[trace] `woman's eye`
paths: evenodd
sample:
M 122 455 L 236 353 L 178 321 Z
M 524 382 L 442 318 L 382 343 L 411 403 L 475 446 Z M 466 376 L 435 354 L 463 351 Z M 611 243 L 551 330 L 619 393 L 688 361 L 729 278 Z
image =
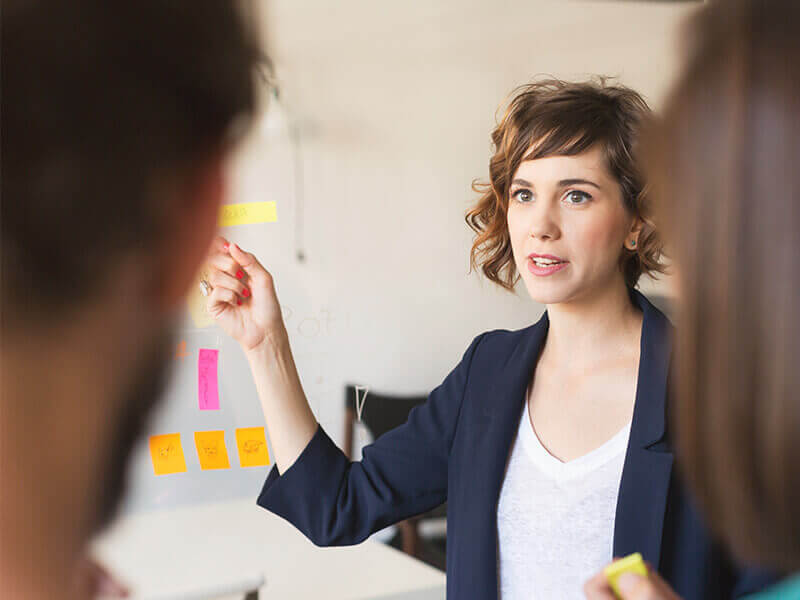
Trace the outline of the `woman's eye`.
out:
M 568 192 L 566 196 L 566 200 L 570 203 L 575 205 L 588 203 L 587 202 L 592 199 L 591 195 L 585 192 L 577 190 L 573 190 Z
M 520 202 L 527 202 L 533 199 L 532 193 L 529 190 L 521 189 L 513 192 L 513 198 Z

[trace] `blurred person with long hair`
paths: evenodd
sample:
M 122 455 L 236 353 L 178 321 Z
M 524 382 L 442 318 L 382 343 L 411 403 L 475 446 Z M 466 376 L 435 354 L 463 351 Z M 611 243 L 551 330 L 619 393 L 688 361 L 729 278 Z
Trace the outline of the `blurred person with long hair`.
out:
M 680 469 L 714 531 L 739 558 L 788 574 L 800 572 L 800 372 L 797 362 L 800 351 L 800 170 L 800 39 L 795 31 L 800 20 L 800 6 L 787 1 L 737 1 L 713 2 L 697 16 L 690 30 L 691 55 L 665 106 L 664 115 L 653 133 L 649 168 L 671 251 L 675 258 L 679 303 L 674 425 Z M 658 574 L 655 565 L 649 577 L 630 575 L 620 582 L 625 600 L 672 600 L 680 596 Z M 752 598 L 791 600 L 800 599 L 800 577 L 793 577 Z M 601 573 L 586 585 L 588 598 L 612 598 Z

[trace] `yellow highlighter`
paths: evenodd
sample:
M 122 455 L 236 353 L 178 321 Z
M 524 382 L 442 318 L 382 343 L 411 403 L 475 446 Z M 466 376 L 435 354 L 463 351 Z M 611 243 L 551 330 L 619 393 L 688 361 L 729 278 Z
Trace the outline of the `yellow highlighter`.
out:
M 644 576 L 647 576 L 647 569 L 645 565 L 641 554 L 637 552 L 620 559 L 607 566 L 603 571 L 607 579 L 609 584 L 617 597 L 621 597 L 617 584 L 618 578 L 625 573 L 632 573 Z

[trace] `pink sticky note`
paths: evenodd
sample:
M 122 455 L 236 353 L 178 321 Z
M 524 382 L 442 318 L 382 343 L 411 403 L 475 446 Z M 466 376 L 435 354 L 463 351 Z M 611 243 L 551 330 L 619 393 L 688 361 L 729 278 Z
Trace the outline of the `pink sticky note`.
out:
M 218 375 L 217 371 L 218 359 L 218 350 L 206 349 L 199 349 L 198 368 L 198 388 L 199 410 L 219 410 Z

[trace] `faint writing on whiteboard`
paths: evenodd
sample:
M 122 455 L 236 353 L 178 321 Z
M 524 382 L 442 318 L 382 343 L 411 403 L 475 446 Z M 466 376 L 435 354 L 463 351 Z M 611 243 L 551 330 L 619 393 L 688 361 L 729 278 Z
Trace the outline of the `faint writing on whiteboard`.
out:
M 280 306 L 287 329 L 295 332 L 305 338 L 312 339 L 334 333 L 336 328 L 335 324 L 342 321 L 335 317 L 327 307 L 322 307 L 318 311 L 311 314 L 301 315 L 295 316 L 294 312 L 289 306 Z
M 219 351 L 214 349 L 200 348 L 198 358 L 198 402 L 200 410 L 219 410 L 218 376 L 217 370 L 218 364 L 218 357 Z

